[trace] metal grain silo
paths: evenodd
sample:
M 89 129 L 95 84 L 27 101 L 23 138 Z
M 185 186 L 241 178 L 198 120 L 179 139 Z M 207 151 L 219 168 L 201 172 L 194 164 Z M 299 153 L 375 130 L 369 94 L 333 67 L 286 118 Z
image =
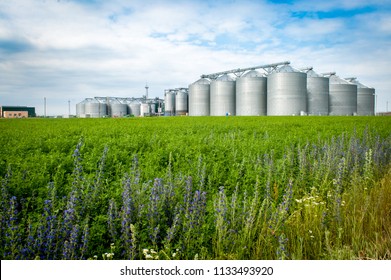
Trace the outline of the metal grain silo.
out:
M 135 116 L 135 117 L 139 117 L 141 114 L 141 104 L 137 102 L 130 102 L 132 103 L 128 103 L 128 108 L 129 114 Z
M 236 110 L 235 101 L 235 81 L 231 77 L 225 74 L 212 81 L 210 87 L 210 116 L 216 116 L 235 115 Z
M 175 97 L 176 91 L 174 90 L 166 90 L 164 95 L 165 105 L 165 116 L 174 116 L 175 114 Z
M 236 116 L 255 116 L 266 115 L 267 111 L 266 107 L 267 87 L 267 78 L 257 71 L 253 70 L 246 73 L 242 76 L 236 80 Z
M 146 116 L 150 116 L 150 104 L 146 103 L 141 103 L 140 108 L 140 116 L 144 117 Z
M 294 69 L 290 65 L 285 65 L 269 75 L 267 78 L 267 115 L 270 116 L 296 115 L 300 115 L 307 112 L 307 75 Z
M 203 78 L 189 85 L 189 95 L 188 99 L 189 103 L 188 105 L 189 109 L 189 116 L 210 116 L 210 80 Z
M 122 117 L 126 115 L 127 115 L 127 105 L 117 100 L 114 100 L 109 103 L 109 109 L 111 117 Z
M 80 118 L 85 118 L 85 104 L 87 101 L 87 99 L 86 99 L 81 102 L 76 104 L 76 116 Z
M 94 99 L 89 99 L 85 104 L 85 113 L 86 117 L 97 118 L 107 116 L 107 104 L 103 103 L 100 103 L 98 100 Z
M 367 86 L 361 83 L 355 78 L 348 78 L 346 79 L 352 83 L 357 85 L 357 115 L 362 116 L 371 116 L 375 115 L 375 89 Z
M 188 93 L 186 89 L 180 89 L 176 92 L 175 99 L 175 115 L 179 116 L 184 115 L 186 115 L 188 112 Z
M 357 85 L 353 84 L 335 75 L 331 75 L 330 78 L 329 104 L 329 115 L 344 116 L 351 116 L 357 114 Z
M 151 115 L 155 115 L 157 112 L 157 103 L 153 102 L 151 102 L 149 103 L 150 109 L 150 113 Z
M 329 78 L 320 75 L 311 69 L 307 73 L 307 111 L 309 115 L 328 115 L 329 111 Z

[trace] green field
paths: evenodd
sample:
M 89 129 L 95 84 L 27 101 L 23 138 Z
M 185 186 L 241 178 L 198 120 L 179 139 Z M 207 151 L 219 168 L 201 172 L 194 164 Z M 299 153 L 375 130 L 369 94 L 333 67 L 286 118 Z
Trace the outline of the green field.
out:
M 243 259 L 391 259 L 391 117 L 161 117 L 157 118 L 92 119 L 46 119 L 0 120 L 1 232 L 1 259 Z

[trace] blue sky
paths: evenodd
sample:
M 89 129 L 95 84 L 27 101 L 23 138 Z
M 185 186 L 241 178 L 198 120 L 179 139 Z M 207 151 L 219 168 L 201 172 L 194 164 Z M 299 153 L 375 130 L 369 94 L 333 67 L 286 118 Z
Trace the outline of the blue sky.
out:
M 385 111 L 387 100 L 391 106 L 391 4 L 380 0 L 280 1 L 175 1 L 71 0 L 0 0 L 0 104 L 36 106 L 38 114 L 43 114 L 43 99 L 47 98 L 47 114 L 52 115 L 68 114 L 68 100 L 71 100 L 71 112 L 75 114 L 75 105 L 86 97 L 103 96 L 138 97 L 145 93 L 144 85 L 148 83 L 150 97 L 163 97 L 164 89 L 187 86 L 204 74 L 289 60 L 293 66 L 298 68 L 312 66 L 318 73 L 334 71 L 341 77 L 357 77 L 360 82 L 376 89 L 378 111 Z

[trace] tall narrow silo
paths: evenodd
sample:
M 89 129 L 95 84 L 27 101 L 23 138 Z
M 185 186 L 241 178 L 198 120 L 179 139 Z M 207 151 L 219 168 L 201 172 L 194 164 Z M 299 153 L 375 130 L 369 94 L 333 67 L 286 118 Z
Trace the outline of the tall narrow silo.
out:
M 253 70 L 246 73 L 242 76 L 236 80 L 236 116 L 257 116 L 266 115 L 267 111 L 266 107 L 267 87 L 267 78 L 257 71 Z
M 188 105 L 189 111 L 189 116 L 210 116 L 210 82 L 208 79 L 202 78 L 193 83 L 189 85 L 189 95 L 188 99 L 189 103 Z
M 371 116 L 375 115 L 375 89 L 367 86 L 361 83 L 355 78 L 351 78 L 347 81 L 353 82 L 352 83 L 357 85 L 357 115 L 362 116 Z
M 114 100 L 109 103 L 110 113 L 111 117 L 122 117 L 126 115 L 127 115 L 127 105 L 117 100 Z
M 141 103 L 140 108 L 140 116 L 144 117 L 146 116 L 150 116 L 150 105 L 147 103 Z
M 150 107 L 150 114 L 152 115 L 156 115 L 157 111 L 157 103 L 153 101 L 154 102 L 149 103 Z
M 167 90 L 164 95 L 165 97 L 165 116 L 174 116 L 175 114 L 175 93 L 177 93 L 173 90 Z
M 231 115 L 235 115 L 236 111 L 235 98 L 235 81 L 231 77 L 225 74 L 215 80 L 211 82 L 210 89 L 210 116 L 224 116 L 228 114 Z
M 300 115 L 307 112 L 307 76 L 306 74 L 294 69 L 290 65 L 285 65 L 269 75 L 267 78 L 267 115 L 269 116 Z
M 138 102 L 132 102 L 128 104 L 128 106 L 129 114 L 134 115 L 132 116 L 139 117 L 141 114 L 141 104 Z
M 181 89 L 177 91 L 175 97 L 175 115 L 178 116 L 182 116 L 187 114 L 188 112 L 188 94 L 186 90 L 185 89 Z
M 340 116 L 351 116 L 357 114 L 357 85 L 349 82 L 335 75 L 331 75 L 330 78 L 329 106 L 329 115 Z
M 85 118 L 85 105 L 87 101 L 87 99 L 83 100 L 83 101 L 76 104 L 76 116 L 80 118 Z
M 307 73 L 307 107 L 308 111 L 307 111 L 309 115 L 317 115 L 324 116 L 328 115 L 329 111 L 329 78 L 320 75 L 311 69 Z

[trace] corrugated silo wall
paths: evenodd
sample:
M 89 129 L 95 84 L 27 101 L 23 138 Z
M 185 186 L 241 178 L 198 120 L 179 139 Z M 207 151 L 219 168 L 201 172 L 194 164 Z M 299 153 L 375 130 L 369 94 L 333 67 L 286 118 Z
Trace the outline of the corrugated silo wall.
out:
M 375 115 L 375 90 L 372 88 L 358 88 L 357 91 L 357 115 L 362 116 L 371 116 Z
M 189 85 L 189 116 L 209 116 L 210 114 L 210 84 L 206 82 L 205 78 L 205 82 L 202 82 L 198 81 Z
M 267 89 L 267 78 L 263 77 L 241 77 L 236 80 L 236 116 L 259 116 L 266 115 L 267 111 L 266 107 Z
M 226 114 L 235 115 L 236 111 L 235 100 L 235 81 L 227 81 L 215 80 L 211 82 L 210 97 L 210 116 L 225 116 Z
M 357 85 L 351 84 L 330 84 L 329 105 L 329 115 L 336 116 L 351 116 L 357 114 Z
M 267 77 L 267 116 L 280 116 L 299 115 L 303 112 L 307 112 L 307 76 L 305 73 L 297 72 L 274 72 Z
M 319 115 L 324 116 L 328 115 L 329 111 L 329 78 L 325 77 L 307 77 L 307 107 L 308 115 Z

